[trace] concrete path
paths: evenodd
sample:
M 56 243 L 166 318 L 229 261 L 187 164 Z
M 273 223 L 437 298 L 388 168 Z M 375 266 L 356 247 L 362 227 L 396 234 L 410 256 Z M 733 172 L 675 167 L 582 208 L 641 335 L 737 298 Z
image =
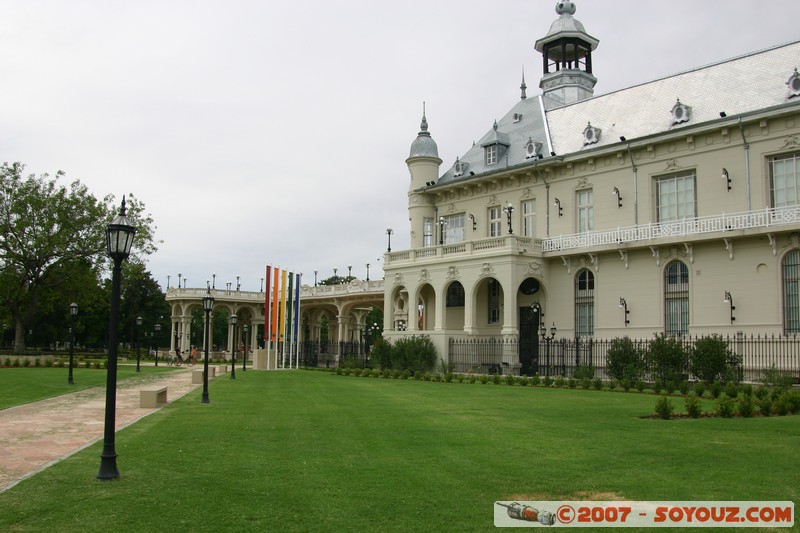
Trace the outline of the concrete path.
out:
M 33 403 L 0 410 L 0 493 L 12 487 L 22 480 L 75 453 L 103 438 L 105 413 L 105 386 L 84 390 Z M 154 412 L 158 408 L 141 408 L 139 390 L 166 386 L 169 403 L 202 386 L 202 383 L 192 383 L 192 371 L 203 368 L 199 365 L 192 368 L 182 368 L 166 374 L 147 374 L 147 380 L 134 383 L 123 381 L 117 385 L 116 426 L 117 431 Z

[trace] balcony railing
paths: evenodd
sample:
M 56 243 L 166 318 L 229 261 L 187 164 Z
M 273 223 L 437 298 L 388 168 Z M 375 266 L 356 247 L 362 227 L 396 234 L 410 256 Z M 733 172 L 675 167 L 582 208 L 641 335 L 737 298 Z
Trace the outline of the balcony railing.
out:
M 466 241 L 450 244 L 387 253 L 387 263 L 408 262 L 438 258 L 486 254 L 504 250 L 510 253 L 521 253 L 527 251 L 541 251 L 541 240 L 513 235 L 500 236 L 481 240 Z
M 542 252 L 559 251 L 587 247 L 646 241 L 662 238 L 680 237 L 747 229 L 766 229 L 777 226 L 796 225 L 800 222 L 800 206 L 789 206 L 778 208 L 767 208 L 762 210 L 682 219 L 678 221 L 665 222 L 616 228 L 611 230 L 586 232 L 566 235 L 544 239 L 541 243 Z

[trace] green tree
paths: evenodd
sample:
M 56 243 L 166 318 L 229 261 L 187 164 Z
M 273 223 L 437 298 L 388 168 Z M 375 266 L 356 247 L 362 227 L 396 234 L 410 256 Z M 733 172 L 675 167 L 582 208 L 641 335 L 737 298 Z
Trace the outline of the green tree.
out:
M 648 362 L 656 383 L 662 385 L 670 383 L 675 384 L 679 383 L 683 380 L 687 365 L 686 358 L 686 354 L 682 345 L 675 337 L 668 337 L 662 333 L 657 333 L 655 339 L 649 342 Z
M 63 276 L 71 263 L 88 262 L 92 271 L 103 272 L 110 262 L 105 254 L 105 229 L 117 211 L 113 196 L 109 195 L 100 200 L 95 197 L 77 180 L 65 185 L 58 183 L 65 175 L 60 170 L 52 180 L 47 174 L 23 176 L 24 166 L 20 163 L 3 163 L 0 167 L 0 303 L 7 309 L 15 328 L 14 347 L 16 351 L 25 351 L 25 330 L 36 317 L 44 291 L 65 289 L 68 277 Z M 145 213 L 144 206 L 131 195 L 128 199 L 128 219 L 138 228 L 131 261 L 144 262 L 144 258 L 157 249 L 152 218 Z M 63 305 L 70 305 L 66 296 Z
M 720 335 L 711 335 L 697 340 L 694 346 L 689 352 L 689 369 L 691 373 L 701 380 L 708 384 L 718 381 L 725 383 L 731 381 L 738 381 L 732 364 L 737 360 L 730 351 L 727 342 Z

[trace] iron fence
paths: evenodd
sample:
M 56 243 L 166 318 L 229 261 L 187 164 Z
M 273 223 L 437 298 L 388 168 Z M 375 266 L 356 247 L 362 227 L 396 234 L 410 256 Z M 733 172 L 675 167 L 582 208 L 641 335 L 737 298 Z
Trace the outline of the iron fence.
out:
M 534 343 L 520 343 L 515 339 L 487 338 L 451 338 L 449 342 L 449 360 L 457 373 L 519 373 L 520 368 L 528 368 L 527 373 L 533 375 L 574 377 L 577 369 L 581 367 L 590 367 L 594 377 L 609 379 L 607 364 L 607 353 L 616 339 L 579 338 L 539 339 Z M 761 381 L 765 372 L 772 369 L 791 376 L 796 382 L 800 380 L 800 336 L 737 335 L 721 337 L 727 344 L 732 365 L 738 369 L 740 379 L 744 381 Z M 688 377 L 688 353 L 702 336 L 674 337 L 687 355 L 684 372 Z M 646 356 L 652 339 L 631 339 L 634 348 Z M 653 380 L 653 369 L 645 366 L 645 380 Z M 520 364 L 521 361 L 530 361 L 529 365 Z

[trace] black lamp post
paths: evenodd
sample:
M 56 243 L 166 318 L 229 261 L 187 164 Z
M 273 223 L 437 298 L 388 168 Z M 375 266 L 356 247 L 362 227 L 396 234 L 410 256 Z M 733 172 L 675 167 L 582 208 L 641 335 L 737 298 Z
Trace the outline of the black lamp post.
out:
M 386 233 L 388 235 L 388 239 L 387 252 L 391 252 L 391 236 L 393 232 L 392 228 L 387 228 Z
M 513 234 L 512 221 L 512 214 L 514 210 L 514 208 L 509 202 L 506 207 L 503 208 L 503 211 L 505 211 L 507 215 L 508 231 L 509 235 Z
M 540 334 L 542 339 L 546 344 L 546 373 L 545 375 L 549 376 L 550 368 L 550 345 L 556 334 L 557 329 L 554 323 L 550 329 L 550 333 L 549 337 L 546 326 L 542 321 L 540 328 Z
M 154 328 L 156 337 L 155 338 L 155 365 L 157 368 L 158 364 L 158 345 L 160 334 L 161 329 L 161 325 L 159 324 L 155 324 Z
M 108 226 L 106 231 L 107 243 L 107 251 L 113 262 L 109 335 L 108 342 L 108 355 L 104 439 L 104 445 L 97 479 L 105 481 L 116 479 L 120 476 L 116 460 L 115 441 L 116 380 L 117 379 L 118 333 L 121 276 L 121 264 L 130 254 L 135 234 L 137 229 L 129 224 L 126 215 L 125 197 L 123 197 L 119 213 Z
M 210 314 L 213 308 L 214 303 L 214 299 L 210 292 L 210 289 L 207 289 L 207 293 L 203 299 L 203 307 L 205 314 L 205 331 L 204 352 L 205 358 L 204 362 L 203 389 L 201 403 L 210 403 L 208 391 L 208 370 L 209 354 Z
M 74 384 L 73 375 L 73 371 L 74 363 L 73 365 L 74 349 L 74 339 L 75 317 L 78 311 L 78 305 L 74 302 L 69 305 L 70 319 L 70 350 L 69 354 L 70 358 L 69 363 L 68 384 Z
M 233 328 L 232 342 L 231 353 L 231 372 L 230 379 L 235 379 L 235 356 L 237 345 L 236 326 L 238 318 L 236 314 L 230 314 L 230 323 Z
M 369 274 L 370 264 L 368 263 L 366 263 L 366 281 L 369 282 Z
M 249 328 L 247 324 L 243 324 L 244 340 L 244 344 L 243 365 L 242 370 L 246 372 L 246 364 L 248 357 L 248 332 Z
M 137 349 L 137 361 L 136 372 L 140 372 L 140 344 L 141 344 L 139 336 L 140 327 L 143 320 L 141 316 L 136 317 L 136 328 L 135 333 Z

